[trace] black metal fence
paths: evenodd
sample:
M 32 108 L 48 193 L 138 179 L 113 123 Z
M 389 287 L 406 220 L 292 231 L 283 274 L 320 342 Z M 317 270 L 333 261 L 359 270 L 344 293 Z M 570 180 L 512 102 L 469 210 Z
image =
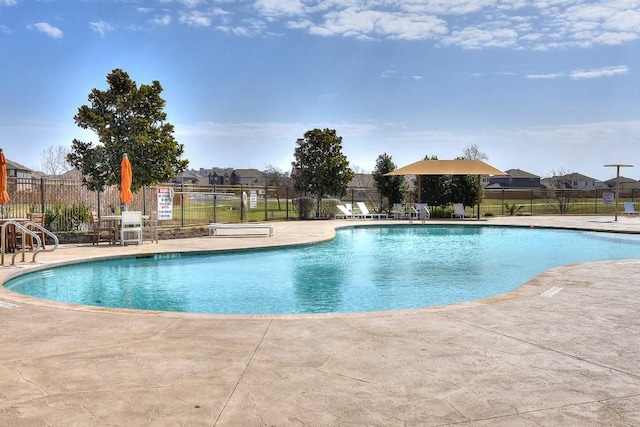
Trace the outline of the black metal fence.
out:
M 592 189 L 588 190 L 562 189 L 547 190 L 543 189 L 486 189 L 481 207 L 481 215 L 488 212 L 497 215 L 512 215 L 522 214 L 539 215 L 562 214 L 585 215 L 614 215 L 616 210 L 615 199 L 615 191 L 611 189 Z M 636 202 L 640 196 L 640 189 L 621 189 L 618 195 L 618 212 L 624 212 L 623 202 Z
M 296 218 L 298 214 L 294 201 L 299 194 L 290 187 L 270 187 L 195 185 L 169 183 L 141 189 L 134 194 L 132 202 L 128 206 L 128 210 L 139 210 L 146 214 L 158 209 L 158 188 L 168 190 L 171 195 L 173 204 L 171 219 L 163 220 L 160 226 L 183 226 L 201 225 L 213 222 L 239 222 Z M 10 203 L 2 206 L 2 215 L 6 217 L 23 218 L 32 212 L 42 212 L 45 216 L 45 226 L 54 232 L 67 231 L 84 231 L 88 229 L 91 210 L 103 215 L 118 213 L 122 208 L 118 187 L 110 187 L 99 193 L 90 191 L 78 180 L 68 180 L 45 178 L 36 179 L 20 178 L 8 178 L 8 191 L 11 199 Z
M 171 219 L 161 221 L 160 226 L 182 227 L 201 225 L 213 222 L 239 222 L 295 219 L 300 217 L 297 199 L 306 195 L 291 187 L 261 187 L 245 185 L 229 186 L 178 184 L 163 184 L 144 188 L 134 194 L 129 210 L 139 210 L 146 214 L 158 209 L 157 198 L 158 189 L 169 189 L 173 204 Z M 67 231 L 84 231 L 88 229 L 91 211 L 96 211 L 102 215 L 120 212 L 122 208 L 117 187 L 110 187 L 99 193 L 87 190 L 79 180 L 14 178 L 8 179 L 8 190 L 11 200 L 9 204 L 1 206 L 3 217 L 25 218 L 29 212 L 42 212 L 45 216 L 45 226 L 54 232 Z M 614 215 L 616 204 L 610 204 L 612 191 L 606 190 L 485 189 L 480 215 L 534 215 L 557 214 Z M 388 212 L 389 208 L 375 188 L 351 188 L 343 200 L 329 199 L 321 207 L 318 216 L 330 217 L 336 214 L 335 203 L 365 202 L 372 212 Z M 623 201 L 635 202 L 640 195 L 640 190 L 621 190 L 619 197 L 619 212 L 623 211 Z M 311 216 L 316 216 L 315 205 Z

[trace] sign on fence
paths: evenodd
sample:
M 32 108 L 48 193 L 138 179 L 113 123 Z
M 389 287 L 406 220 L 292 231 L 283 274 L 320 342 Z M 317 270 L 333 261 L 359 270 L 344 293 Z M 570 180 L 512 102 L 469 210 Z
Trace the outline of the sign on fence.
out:
M 166 187 L 157 187 L 157 198 L 158 216 L 158 220 L 173 220 L 173 189 Z
M 250 208 L 253 209 L 257 208 L 257 194 L 256 190 L 251 190 L 250 193 Z
M 608 205 L 613 205 L 614 203 L 614 192 L 606 191 L 604 192 L 603 193 L 603 205 L 607 206 Z

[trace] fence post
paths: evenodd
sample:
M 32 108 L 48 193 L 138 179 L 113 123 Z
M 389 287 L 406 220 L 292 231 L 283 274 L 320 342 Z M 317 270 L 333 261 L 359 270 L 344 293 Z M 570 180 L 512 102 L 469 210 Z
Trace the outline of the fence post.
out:
M 268 186 L 266 182 L 265 183 L 265 197 L 264 195 L 265 208 L 264 213 L 265 211 L 265 221 L 269 220 L 268 219 Z
M 217 200 L 216 185 L 214 182 L 213 189 L 213 222 L 216 223 L 217 223 Z
M 598 199 L 598 190 L 596 187 L 595 191 L 594 204 L 594 214 L 597 215 Z
M 143 199 L 143 212 L 146 216 L 147 212 L 146 193 L 146 189 L 147 189 L 146 185 L 142 187 Z
M 181 225 L 183 228 L 185 224 L 184 217 L 184 182 L 181 182 L 180 189 L 181 209 Z
M 41 205 L 41 211 L 44 215 L 45 211 L 45 196 L 44 191 L 45 193 L 44 177 L 41 177 L 40 180 L 40 187 L 41 201 L 40 199 Z
M 501 190 L 501 215 L 505 216 L 504 215 L 505 201 L 505 190 L 503 187 Z
M 245 208 L 244 203 L 244 199 L 243 197 L 244 191 L 242 183 L 240 186 L 240 222 L 243 223 L 244 221 L 244 210 Z
M 533 198 L 534 200 L 533 193 L 534 189 L 530 189 L 530 211 L 533 216 Z

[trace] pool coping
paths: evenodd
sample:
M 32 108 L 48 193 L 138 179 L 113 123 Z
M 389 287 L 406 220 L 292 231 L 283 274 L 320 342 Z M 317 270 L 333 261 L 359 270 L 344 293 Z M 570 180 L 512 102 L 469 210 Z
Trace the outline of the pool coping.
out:
M 176 246 L 182 246 L 182 249 L 170 251 L 155 251 L 153 242 L 135 247 L 142 250 L 134 253 L 96 254 L 88 255 L 85 251 L 82 258 L 45 263 L 24 264 L 9 268 L 14 271 L 6 272 L 0 266 L 0 301 L 5 300 L 15 304 L 33 304 L 47 307 L 90 312 L 153 316 L 207 318 L 212 317 L 236 319 L 285 319 L 347 317 L 388 316 L 394 314 L 409 313 L 419 311 L 439 311 L 469 307 L 499 302 L 517 297 L 525 286 L 536 286 L 537 280 L 544 272 L 510 291 L 490 297 L 450 304 L 400 309 L 354 312 L 276 314 L 195 313 L 93 306 L 38 298 L 11 291 L 4 286 L 5 282 L 17 276 L 53 267 L 75 264 L 89 261 L 101 261 L 159 255 L 170 253 L 191 254 L 202 254 L 222 252 L 240 252 L 265 249 L 295 247 L 303 245 L 312 245 L 335 238 L 336 230 L 340 228 L 380 226 L 415 226 L 506 227 L 552 229 L 630 234 L 640 234 L 640 220 L 637 229 L 610 228 L 605 217 L 595 217 L 599 227 L 595 227 L 584 224 L 582 220 L 595 221 L 589 217 L 559 217 L 564 219 L 571 218 L 580 218 L 580 223 L 545 224 L 538 221 L 531 221 L 537 217 L 505 217 L 512 220 L 506 222 L 504 218 L 486 218 L 479 221 L 471 219 L 458 220 L 436 219 L 423 222 L 414 220 L 351 220 L 321 221 L 326 227 L 323 233 L 302 242 L 280 241 L 276 239 L 267 239 L 264 246 L 256 247 L 251 245 L 255 239 L 246 240 L 247 246 L 230 248 L 219 247 L 214 249 L 190 248 L 185 245 L 194 239 L 213 238 L 208 235 L 194 238 L 176 239 L 164 242 Z M 91 244 L 74 244 L 62 246 L 81 248 L 98 248 Z M 513 218 L 527 218 L 523 223 L 514 223 Z M 232 235 L 217 236 L 217 239 L 234 239 Z M 249 236 L 238 234 L 241 238 L 258 237 L 258 242 L 263 243 L 259 236 Z M 276 223 L 276 231 L 281 226 L 289 223 Z M 583 264 L 601 263 L 610 261 L 597 261 Z M 130 246 L 112 248 L 126 250 Z M 547 220 L 553 217 L 539 217 Z M 40 257 L 47 256 L 44 252 Z

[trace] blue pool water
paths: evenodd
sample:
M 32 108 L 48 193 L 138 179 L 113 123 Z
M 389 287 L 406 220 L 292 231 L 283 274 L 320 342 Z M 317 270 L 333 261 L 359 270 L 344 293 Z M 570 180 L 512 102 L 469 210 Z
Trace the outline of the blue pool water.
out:
M 7 282 L 6 287 L 16 292 L 52 300 L 98 306 L 185 312 L 264 314 L 350 312 L 398 309 L 440 305 L 484 298 L 513 290 L 551 267 L 579 262 L 640 257 L 640 236 L 560 230 L 474 226 L 413 226 L 354 227 L 338 230 L 335 240 L 307 246 L 229 253 L 164 255 L 93 262 L 52 268 L 20 276 Z

